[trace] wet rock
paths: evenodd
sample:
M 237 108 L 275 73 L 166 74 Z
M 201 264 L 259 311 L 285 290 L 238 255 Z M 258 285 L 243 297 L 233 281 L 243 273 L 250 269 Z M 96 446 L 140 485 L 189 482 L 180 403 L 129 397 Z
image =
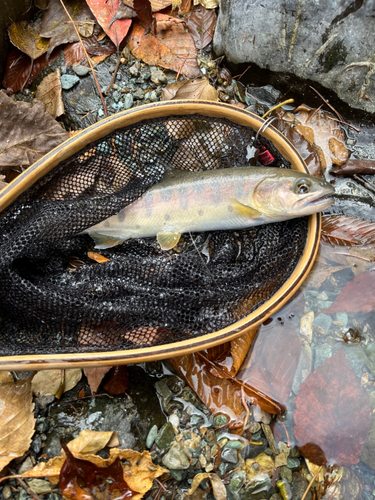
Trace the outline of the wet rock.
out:
M 249 431 L 251 434 L 255 434 L 256 433 L 261 429 L 261 425 L 257 422 L 252 421 L 249 426 Z
M 232 475 L 230 482 L 228 486 L 229 490 L 233 492 L 236 492 L 245 484 L 246 480 L 246 476 L 244 472 L 245 471 L 240 470 Z
M 311 346 L 304 342 L 301 349 L 299 361 L 297 367 L 293 381 L 292 387 L 292 391 L 297 395 L 298 395 L 301 384 L 306 380 L 307 376 L 311 373 L 312 367 L 312 353 Z
M 231 440 L 227 442 L 224 448 L 227 449 L 236 449 L 234 450 L 242 449 L 244 445 L 243 444 L 241 441 L 235 441 Z
M 12 491 L 9 485 L 10 484 L 6 484 L 3 488 L 2 493 L 3 498 L 7 500 L 11 499 L 12 495 Z
M 333 90 L 351 106 L 375 113 L 375 82 L 369 79 L 373 66 L 372 58 L 373 53 L 372 36 L 373 30 L 372 3 L 347 0 L 337 3 L 320 0 L 314 2 L 286 3 L 282 0 L 266 0 L 262 2 L 243 0 L 239 3 L 233 0 L 229 0 L 221 5 L 213 42 L 214 50 L 217 55 L 225 54 L 232 63 L 252 63 L 275 72 L 293 73 L 302 78 L 316 81 L 325 87 Z
M 17 500 L 27 500 L 28 496 L 26 491 L 24 489 L 20 489 L 19 494 L 18 492 Z
M 174 414 L 170 415 L 168 419 L 171 424 L 177 429 L 178 429 L 180 424 L 180 420 L 177 414 L 176 413 L 172 413 Z
M 79 77 L 75 75 L 66 74 L 61 76 L 61 86 L 63 90 L 68 90 L 72 88 L 80 81 Z
M 224 415 L 216 415 L 214 418 L 213 422 L 213 426 L 214 428 L 218 428 L 221 427 L 229 422 L 229 418 Z
M 155 426 L 152 426 L 147 436 L 146 441 L 146 446 L 149 450 L 151 448 L 155 441 L 155 439 L 158 433 L 158 429 L 157 425 L 153 425 Z
M 258 442 L 262 444 L 260 445 L 248 444 L 241 450 L 241 454 L 242 458 L 246 459 L 247 458 L 254 458 L 260 454 L 260 453 L 264 452 L 268 445 L 268 441 L 264 438 L 260 438 L 260 439 L 255 442 Z
M 373 424 L 368 438 L 361 453 L 360 458 L 366 465 L 372 469 L 375 469 L 375 419 L 373 419 Z
M 296 468 L 298 468 L 300 465 L 300 460 L 297 458 L 289 458 L 288 456 L 287 463 L 287 467 L 291 469 Z
M 130 109 L 132 107 L 134 99 L 133 98 L 132 94 L 127 94 L 125 97 L 124 106 L 125 104 L 125 109 Z
M 215 431 L 212 429 L 208 429 L 205 435 L 205 440 L 206 440 L 208 445 L 211 446 L 212 446 L 217 443 L 217 439 Z
M 155 438 L 155 444 L 161 449 L 165 449 L 171 444 L 175 437 L 175 436 L 172 424 L 169 422 L 165 424 L 162 427 Z
M 327 344 L 321 344 L 316 347 L 315 352 L 315 356 L 314 369 L 315 369 L 319 366 L 327 359 L 332 355 L 332 351 L 331 347 Z
M 256 482 L 252 484 L 246 489 L 242 489 L 240 492 L 240 500 L 268 500 L 275 491 L 275 489 L 271 487 L 271 478 L 264 479 L 266 480 Z
M 169 451 L 163 456 L 162 463 L 169 469 L 188 469 L 190 465 L 190 459 L 186 454 L 184 448 L 182 444 L 178 442 L 173 442 L 171 447 Z
M 238 454 L 237 450 L 228 448 L 224 448 L 222 451 L 221 458 L 224 462 L 236 464 L 238 460 Z
M 361 345 L 357 344 L 348 344 L 343 346 L 344 348 L 347 359 L 351 366 L 354 371 L 359 378 L 361 378 L 363 370 L 367 360 L 366 354 Z
M 271 421 L 271 415 L 263 410 L 264 409 L 261 409 L 259 405 L 254 405 L 253 408 L 253 417 L 256 422 L 261 422 L 268 425 Z
M 293 476 L 293 481 L 291 485 L 292 491 L 292 496 L 293 500 L 300 500 L 303 498 L 306 491 L 309 483 L 306 478 L 297 473 L 295 473 L 291 476 Z M 307 494 L 305 498 L 305 500 L 312 500 L 312 494 L 311 489 Z
M 75 75 L 81 76 L 79 77 L 85 76 L 89 73 L 90 69 L 90 68 L 85 66 L 79 65 L 74 65 L 73 67 L 73 71 L 77 74 Z
M 36 431 L 40 433 L 44 433 L 48 431 L 49 427 L 49 422 L 47 418 L 43 417 L 39 417 L 37 420 L 36 427 Z
M 314 319 L 313 323 L 314 331 L 319 335 L 325 336 L 328 335 L 330 328 L 332 324 L 332 320 L 331 316 L 323 313 L 321 313 Z
M 30 456 L 24 460 L 24 461 L 18 471 L 18 474 L 23 474 L 23 473 L 28 471 L 33 468 L 34 465 L 32 460 Z
M 37 479 L 33 479 L 28 481 L 29 486 L 33 492 L 39 495 L 43 495 L 52 491 L 52 484 L 47 480 Z
M 288 467 L 284 466 L 280 468 L 280 477 L 289 483 L 293 482 L 292 481 L 292 472 Z
M 150 76 L 151 80 L 154 84 L 159 85 L 165 83 L 167 83 L 167 77 L 160 68 L 152 67 L 150 69 Z
M 36 436 L 34 440 L 32 442 L 30 447 L 33 454 L 38 455 L 40 452 L 42 448 L 42 441 L 40 436 Z
M 186 474 L 186 472 L 182 469 L 169 469 L 169 472 L 172 477 L 177 481 L 181 481 L 185 478 Z

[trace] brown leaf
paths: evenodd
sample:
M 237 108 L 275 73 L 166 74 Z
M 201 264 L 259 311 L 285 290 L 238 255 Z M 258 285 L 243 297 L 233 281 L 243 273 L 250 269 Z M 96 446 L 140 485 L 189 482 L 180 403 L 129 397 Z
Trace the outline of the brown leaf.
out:
M 113 367 L 111 373 L 109 374 L 110 378 L 104 385 L 104 389 L 112 395 L 116 395 L 123 394 L 129 386 L 129 381 L 128 376 L 127 367 L 123 365 Z
M 214 496 L 216 500 L 226 500 L 227 496 L 225 486 L 222 480 L 217 474 L 213 473 L 200 473 L 195 475 L 192 482 L 189 490 L 187 493 L 190 497 L 197 489 L 202 481 L 209 479 L 211 483 L 212 487 L 212 491 Z
M 48 49 L 47 56 L 51 53 L 54 48 L 61 44 L 74 42 L 79 39 L 73 25 L 59 0 L 50 0 L 48 8 L 42 19 L 41 30 L 41 36 L 48 38 L 50 38 L 50 44 Z M 64 0 L 64 4 L 73 20 L 76 24 L 88 21 L 95 21 L 89 8 L 84 0 Z
M 128 19 L 130 19 L 137 16 L 137 15 L 136 11 L 132 8 L 125 5 L 120 1 L 115 15 L 114 16 L 110 21 L 108 24 L 109 29 L 113 23 L 117 20 Z
M 107 56 L 112 54 L 116 52 L 116 46 L 108 37 L 104 42 L 102 41 L 99 43 L 100 36 L 102 32 L 101 29 L 98 33 L 94 33 L 91 37 L 82 39 L 82 41 L 88 54 L 91 56 Z M 84 51 L 80 42 L 75 42 L 66 46 L 64 50 L 65 64 L 67 66 L 78 63 L 87 59 L 86 58 Z
M 50 39 L 44 38 L 40 35 L 40 23 L 32 23 L 24 21 L 11 24 L 8 30 L 9 37 L 13 45 L 26 54 L 33 60 L 43 55 L 49 48 Z
M 152 14 L 152 9 L 151 5 L 150 0 L 133 0 L 133 7 L 136 12 L 138 19 L 139 23 L 145 28 L 152 27 L 152 31 L 155 35 L 155 20 Z
M 116 434 L 117 433 L 112 431 L 102 432 L 104 431 L 99 432 L 86 429 L 81 431 L 78 437 L 69 442 L 68 447 L 71 452 L 75 455 L 80 454 L 82 455 L 87 454 L 95 454 L 107 446 Z
M 60 388 L 63 379 L 64 386 L 62 392 L 66 392 L 75 387 L 82 377 L 82 373 L 81 369 L 67 369 L 65 372 L 65 378 L 61 377 L 65 370 L 42 370 L 36 373 L 32 381 L 32 388 L 33 394 L 39 397 L 51 395 L 56 395 Z
M 359 312 L 368 313 L 375 309 L 375 296 L 374 292 L 375 284 L 375 272 L 371 271 L 366 271 L 359 275 L 345 285 L 331 306 L 323 312 L 328 314 L 345 311 L 351 313 Z
M 204 8 L 204 7 L 200 5 L 196 7 L 188 18 L 187 23 L 187 27 L 189 32 L 192 36 L 195 42 L 196 47 L 198 50 L 202 49 L 208 45 L 212 40 L 216 24 L 216 15 L 215 10 L 209 10 Z
M 200 4 L 207 9 L 214 9 L 218 7 L 219 5 L 219 0 L 194 0 L 194 5 Z
M 152 12 L 157 12 L 165 8 L 170 6 L 172 4 L 172 0 L 150 0 L 151 5 L 152 9 Z M 123 0 L 123 3 L 127 6 L 134 8 L 134 4 L 133 0 Z
M 173 25 L 171 30 L 166 31 L 162 31 L 158 28 L 156 36 L 151 33 L 148 33 L 146 28 L 135 22 L 129 41 L 129 46 L 132 53 L 136 58 L 141 59 L 148 64 L 162 67 L 173 70 L 189 78 L 196 78 L 199 74 L 199 70 L 196 57 L 197 54 L 194 41 L 190 34 L 185 31 L 181 23 Z M 168 20 L 170 16 L 159 14 L 155 14 L 156 21 L 163 21 Z
M 356 174 L 359 175 L 375 175 L 375 160 L 361 160 L 349 159 L 346 163 L 340 166 L 337 166 L 331 169 L 329 173 L 340 176 L 348 176 Z
M 188 99 L 205 100 L 218 101 L 218 94 L 216 89 L 210 85 L 209 80 L 205 78 L 198 79 L 179 82 L 175 82 L 165 87 L 162 92 L 161 100 L 169 100 Z
M 119 46 L 127 34 L 132 23 L 132 19 L 118 19 L 113 21 L 118 9 L 119 0 L 86 0 L 92 12 L 100 25 L 115 45 L 117 48 Z
M 33 411 L 34 407 L 32 400 L 31 379 L 20 381 L 13 383 L 5 383 L 0 386 L 0 471 L 14 459 L 21 456 L 29 449 L 31 442 L 31 438 L 34 433 L 35 419 Z
M 84 369 L 84 373 L 88 380 L 89 385 L 91 390 L 91 393 L 94 394 L 96 393 L 98 388 L 107 372 L 112 368 L 110 367 L 97 367 L 93 368 L 86 368 Z
M 57 47 L 53 52 L 47 61 L 47 55 L 45 54 L 38 58 L 32 64 L 32 60 L 27 55 L 22 53 L 19 49 L 15 49 L 10 52 L 7 59 L 5 74 L 3 85 L 7 90 L 8 96 L 20 90 L 20 89 L 31 84 L 34 80 L 48 65 L 54 61 L 61 51 L 61 47 Z
M 296 399 L 296 409 L 294 413 L 295 428 L 294 433 L 298 441 L 298 445 L 308 459 L 321 466 L 324 461 L 320 449 L 324 453 L 327 463 L 331 465 L 349 466 L 359 462 L 358 457 L 365 443 L 372 424 L 372 412 L 369 397 L 347 361 L 344 350 L 340 349 L 335 355 L 328 359 L 312 373 L 307 378 L 300 388 L 299 394 Z M 308 455 L 310 449 L 314 450 L 312 456 Z
M 62 99 L 61 77 L 61 73 L 59 68 L 57 68 L 54 73 L 51 73 L 45 77 L 39 85 L 36 91 L 35 99 L 42 102 L 46 105 L 46 109 L 51 115 L 54 118 L 64 114 L 64 105 Z
M 183 23 L 185 23 L 185 20 L 172 17 L 167 20 L 161 20 L 157 22 L 157 28 L 162 31 L 173 29 L 173 25 Z
M 375 224 L 364 219 L 348 216 L 327 216 L 322 218 L 322 231 L 321 235 L 322 241 L 338 246 L 367 245 L 375 245 Z
M 98 494 L 103 495 L 104 489 L 104 497 L 109 500 L 119 496 L 123 499 L 132 497 L 134 492 L 129 487 L 124 478 L 122 466 L 120 459 L 118 458 L 111 464 L 106 467 L 98 467 L 89 461 L 74 457 L 67 446 L 63 443 L 63 447 L 67 457 L 61 470 L 60 474 L 59 485 L 62 495 L 66 498 L 74 500 L 87 500 L 91 497 L 96 498 Z
M 111 260 L 107 258 L 98 253 L 90 251 L 87 254 L 89 258 L 99 263 L 103 263 L 108 262 Z
M 2 124 L 2 134 L 0 142 L 0 171 L 16 165 L 29 166 L 62 142 L 68 139 L 68 134 L 62 128 L 44 109 L 44 104 L 37 102 L 31 104 L 19 101 L 15 102 L 0 91 L 0 121 Z M 34 126 L 37 122 L 38 126 Z

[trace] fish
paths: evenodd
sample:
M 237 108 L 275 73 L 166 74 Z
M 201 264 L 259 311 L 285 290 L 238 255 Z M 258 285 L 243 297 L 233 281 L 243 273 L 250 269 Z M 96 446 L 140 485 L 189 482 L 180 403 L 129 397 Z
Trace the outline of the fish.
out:
M 161 249 L 169 250 L 175 247 L 183 233 L 223 230 L 239 230 L 259 225 L 301 217 L 322 211 L 332 205 L 334 189 L 327 181 L 298 171 L 271 167 L 238 167 L 194 172 L 173 169 L 165 174 L 161 181 L 155 184 L 137 200 L 114 215 L 80 233 L 89 235 L 95 240 L 95 248 L 102 249 L 112 247 L 132 238 L 156 237 Z

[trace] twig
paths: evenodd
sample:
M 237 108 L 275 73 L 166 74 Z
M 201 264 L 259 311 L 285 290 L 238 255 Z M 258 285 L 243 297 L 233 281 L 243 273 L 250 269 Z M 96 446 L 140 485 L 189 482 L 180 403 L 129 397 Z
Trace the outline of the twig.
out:
M 368 182 L 360 175 L 356 174 L 353 174 L 353 178 L 368 190 L 374 194 L 375 194 L 375 187 L 373 186 Z
M 342 117 L 340 115 L 324 98 L 314 87 L 310 86 L 309 86 L 324 102 L 336 115 L 339 119 L 340 120 L 342 121 Z
M 355 131 L 360 132 L 360 129 L 357 128 L 351 124 L 348 123 L 343 121 L 344 120 L 338 120 L 332 117 L 328 116 L 327 118 L 333 121 L 335 121 L 350 127 L 355 130 Z
M 301 500 L 305 500 L 308 493 L 311 488 L 312 485 L 316 478 L 319 474 L 323 466 L 320 466 L 318 470 L 311 480 Z
M 118 71 L 120 64 L 121 57 L 119 49 L 117 51 L 117 61 L 115 69 L 110 83 L 108 87 L 105 91 L 105 95 L 108 95 L 113 86 L 114 82 L 115 82 Z
M 268 116 L 271 112 L 281 107 L 286 104 L 293 103 L 294 101 L 295 100 L 291 98 L 291 99 L 286 100 L 276 105 L 266 112 L 262 117 L 263 119 Z
M 56 401 L 52 404 L 60 404 L 76 402 L 80 401 L 84 399 L 95 398 L 95 397 L 106 396 L 112 399 L 114 397 L 106 393 L 101 393 L 103 394 L 97 394 L 81 397 L 83 398 L 77 398 L 69 400 L 63 401 Z
M 33 491 L 20 477 L 17 477 L 15 473 L 15 471 L 11 470 L 11 473 L 15 476 L 16 476 L 15 478 L 18 483 L 28 494 L 29 495 L 35 499 L 33 500 L 42 500 L 42 498 Z
M 245 399 L 245 394 L 244 389 L 245 388 L 241 387 L 241 402 L 246 412 L 246 414 L 243 425 L 244 432 L 243 432 L 244 434 L 245 430 L 250 414 L 250 411 Z
M 241 79 L 244 74 L 251 68 L 251 65 L 249 65 L 244 71 L 244 72 L 238 75 L 232 77 L 235 79 L 237 78 L 240 79 Z
M 162 488 L 166 493 L 167 491 L 168 490 L 164 487 L 163 483 L 161 483 L 156 477 L 155 480 L 159 485 L 161 489 Z
M 279 414 L 279 419 L 284 429 L 287 439 L 287 445 L 289 449 L 291 447 L 290 442 L 289 435 L 285 425 L 282 419 Z
M 90 58 L 83 43 L 82 39 L 74 22 L 65 5 L 62 0 L 60 0 L 60 2 L 67 15 L 72 23 L 85 54 L 87 60 L 91 70 L 98 90 L 102 103 L 104 112 L 106 117 L 108 117 L 108 114 L 104 99 L 101 91 L 99 83 L 96 77 L 92 63 Z
M 317 108 L 315 109 L 313 113 L 309 116 L 305 123 L 307 124 L 320 110 L 322 108 L 323 104 L 322 104 Z

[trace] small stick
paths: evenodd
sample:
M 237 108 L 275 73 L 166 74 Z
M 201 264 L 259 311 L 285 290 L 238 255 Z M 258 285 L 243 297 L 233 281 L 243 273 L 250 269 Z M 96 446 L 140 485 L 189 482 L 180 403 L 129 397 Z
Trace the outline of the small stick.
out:
M 23 91 L 23 90 L 29 79 L 32 73 L 33 68 L 34 64 L 34 59 L 31 59 L 31 63 L 30 70 L 27 77 L 22 85 L 20 90 Z
M 352 125 L 348 123 L 341 120 L 338 120 L 332 117 L 328 116 L 327 118 L 333 121 L 336 121 L 340 123 L 348 126 L 355 130 L 355 131 L 360 132 L 360 129 L 359 129 Z
M 119 50 L 117 52 L 117 61 L 115 69 L 110 83 L 108 87 L 105 91 L 105 95 L 108 95 L 113 86 L 116 79 L 116 78 L 120 64 L 121 56 Z
M 163 483 L 161 483 L 156 477 L 155 480 L 159 485 L 161 489 L 162 488 L 166 493 L 167 491 L 168 490 L 164 487 Z
M 249 65 L 245 70 L 244 72 L 238 75 L 232 77 L 235 79 L 237 78 L 240 79 L 241 79 L 244 74 L 251 68 L 251 65 Z
M 371 192 L 375 194 L 375 187 L 373 186 L 364 179 L 363 178 L 363 177 L 357 174 L 353 174 L 353 178 L 363 186 L 366 188 Z
M 320 110 L 322 108 L 323 104 L 322 104 L 317 108 L 316 108 L 312 114 L 308 118 L 305 123 L 307 124 Z
M 339 119 L 340 120 L 342 120 L 342 117 L 340 115 L 324 98 L 316 89 L 311 86 L 309 86 L 324 102 L 336 115 Z
M 17 477 L 15 473 L 15 471 L 11 470 L 12 474 L 15 475 L 16 477 L 15 478 L 18 483 L 28 494 L 29 495 L 35 499 L 33 500 L 42 500 L 42 498 L 33 491 L 20 477 Z
M 289 449 L 291 447 L 290 442 L 289 435 L 285 425 L 282 419 L 279 414 L 279 418 L 282 425 L 284 429 L 287 439 L 287 445 Z
M 83 43 L 82 39 L 74 22 L 65 5 L 62 0 L 60 0 L 60 2 L 67 15 L 72 23 L 85 54 L 87 60 L 90 67 L 97 87 L 102 103 L 104 112 L 106 117 L 108 117 L 108 114 L 104 99 L 101 91 L 99 83 L 96 77 L 92 63 L 90 58 Z
M 319 474 L 323 466 L 320 466 L 318 470 L 311 480 L 301 500 L 305 500 L 308 493 L 311 488 L 312 485 L 316 478 Z
M 102 396 L 106 396 L 112 399 L 114 397 L 106 393 L 101 393 L 103 394 L 97 394 L 81 397 L 83 398 L 77 398 L 65 401 L 56 401 L 52 404 L 59 404 L 77 402 L 82 400 L 85 399 L 93 398 Z
M 286 104 L 293 103 L 294 101 L 295 100 L 291 98 L 291 99 L 286 100 L 276 105 L 266 112 L 262 117 L 263 119 L 267 117 L 270 113 Z
M 241 387 L 241 402 L 246 412 L 246 414 L 243 425 L 243 429 L 244 429 L 242 434 L 244 434 L 246 426 L 247 425 L 250 414 L 250 411 L 245 399 L 245 394 L 244 389 L 245 388 Z

